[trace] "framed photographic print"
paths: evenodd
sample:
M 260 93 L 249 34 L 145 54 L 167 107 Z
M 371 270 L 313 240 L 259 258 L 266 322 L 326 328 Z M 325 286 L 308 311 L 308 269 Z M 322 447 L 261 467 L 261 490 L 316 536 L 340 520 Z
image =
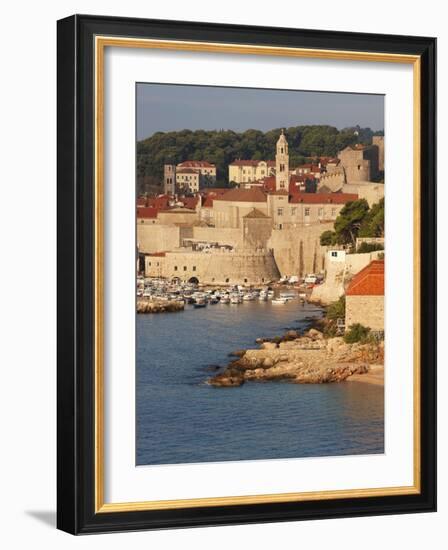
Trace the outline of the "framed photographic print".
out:
M 436 506 L 435 355 L 436 324 L 435 143 L 435 39 L 429 38 L 75 15 L 58 22 L 58 528 L 74 534 L 130 530 L 434 511 Z

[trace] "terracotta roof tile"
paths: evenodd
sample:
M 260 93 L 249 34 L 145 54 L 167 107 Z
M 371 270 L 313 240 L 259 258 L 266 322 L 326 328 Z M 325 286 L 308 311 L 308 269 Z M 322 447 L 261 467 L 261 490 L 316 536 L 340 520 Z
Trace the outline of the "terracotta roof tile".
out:
M 145 219 L 156 218 L 159 210 L 157 208 L 151 207 L 138 207 L 137 210 L 137 218 L 141 219 Z
M 215 165 L 210 163 L 206 161 L 185 161 L 183 162 L 178 164 L 178 167 L 183 168 L 215 168 Z
M 346 294 L 348 296 L 362 295 L 369 296 L 379 296 L 384 295 L 384 260 L 374 260 L 354 276 L 347 287 Z

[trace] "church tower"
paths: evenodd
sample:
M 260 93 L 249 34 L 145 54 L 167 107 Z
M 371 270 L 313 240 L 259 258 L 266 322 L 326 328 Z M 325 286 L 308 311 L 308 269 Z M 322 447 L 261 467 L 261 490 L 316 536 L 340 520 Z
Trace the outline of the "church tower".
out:
M 289 191 L 289 164 L 288 143 L 284 134 L 283 129 L 277 142 L 276 147 L 276 190 L 282 190 Z

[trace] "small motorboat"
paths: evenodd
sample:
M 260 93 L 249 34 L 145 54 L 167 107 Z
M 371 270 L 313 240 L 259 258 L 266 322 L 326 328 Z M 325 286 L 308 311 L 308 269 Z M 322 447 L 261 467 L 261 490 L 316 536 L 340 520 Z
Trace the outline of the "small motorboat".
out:
M 241 296 L 239 294 L 235 294 L 230 297 L 230 303 L 233 304 L 241 304 L 243 300 Z
M 193 307 L 197 309 L 198 308 L 205 308 L 207 304 L 207 302 L 202 298 L 198 298 L 193 305 Z
M 274 305 L 282 305 L 286 304 L 288 300 L 285 298 L 275 298 L 277 299 L 273 299 L 271 303 Z
M 231 301 L 229 296 L 227 295 L 223 295 L 222 297 L 221 295 L 220 303 L 225 304 L 230 304 L 230 300 Z

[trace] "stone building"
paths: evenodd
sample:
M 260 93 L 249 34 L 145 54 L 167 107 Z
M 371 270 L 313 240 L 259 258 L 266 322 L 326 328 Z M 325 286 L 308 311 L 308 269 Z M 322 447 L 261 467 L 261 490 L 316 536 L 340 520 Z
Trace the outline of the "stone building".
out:
M 289 197 L 287 193 L 281 191 L 268 194 L 268 211 L 273 220 L 274 228 L 279 229 L 285 229 L 289 227 L 297 227 L 305 225 L 316 224 L 334 221 L 346 203 L 357 200 L 359 195 L 352 193 L 297 193 Z
M 375 331 L 384 331 L 384 260 L 374 260 L 352 278 L 346 290 L 346 316 L 345 321 L 346 331 L 351 326 L 358 323 Z
M 184 161 L 176 166 L 171 164 L 164 164 L 164 194 L 174 195 L 179 192 L 197 193 L 202 186 L 213 185 L 216 180 L 216 166 L 206 161 Z
M 192 169 L 188 168 L 176 170 L 176 192 L 198 193 L 200 187 L 200 183 L 201 177 L 200 173 Z
M 257 181 L 265 177 L 272 176 L 275 172 L 275 161 L 267 160 L 241 160 L 239 159 L 229 164 L 229 182 L 233 182 L 239 184 L 243 184 Z
M 344 184 L 341 189 L 342 193 L 352 194 L 357 194 L 359 199 L 365 199 L 368 203 L 370 207 L 374 204 L 378 203 L 384 197 L 385 191 L 385 187 L 383 183 L 365 182 L 361 181 L 361 182 L 349 184 Z
M 370 146 L 359 144 L 347 147 L 338 154 L 340 161 L 340 165 L 344 170 L 347 183 L 356 183 L 362 181 L 370 181 L 378 175 L 378 164 L 379 152 L 377 146 Z
M 213 220 L 216 228 L 225 227 L 236 228 L 241 227 L 243 217 L 255 208 L 268 216 L 267 205 L 267 196 L 260 188 L 251 188 L 249 189 L 232 189 L 223 194 L 218 196 L 213 199 Z
M 378 167 L 380 172 L 384 172 L 384 136 L 372 136 L 372 144 L 378 147 Z
M 174 195 L 176 192 L 176 166 L 171 164 L 164 164 L 164 194 L 170 195 Z

